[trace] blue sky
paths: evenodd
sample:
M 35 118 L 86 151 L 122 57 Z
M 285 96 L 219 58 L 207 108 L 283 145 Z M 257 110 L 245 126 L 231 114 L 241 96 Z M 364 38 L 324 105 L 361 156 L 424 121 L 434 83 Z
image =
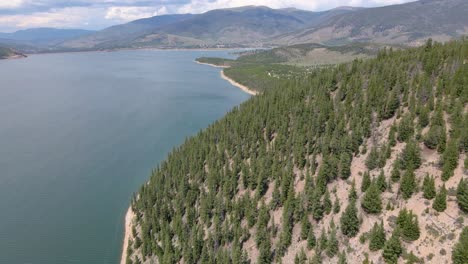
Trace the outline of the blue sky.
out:
M 0 32 L 9 32 L 21 29 L 39 27 L 77 28 L 92 29 L 101 29 L 116 24 L 122 23 L 141 18 L 158 15 L 176 13 L 200 13 L 213 9 L 235 7 L 247 5 L 264 5 L 275 8 L 295 7 L 301 9 L 316 11 L 329 9 L 340 6 L 359 6 L 370 7 L 409 2 L 413 0 L 151 0 L 26 0 L 0 0 Z

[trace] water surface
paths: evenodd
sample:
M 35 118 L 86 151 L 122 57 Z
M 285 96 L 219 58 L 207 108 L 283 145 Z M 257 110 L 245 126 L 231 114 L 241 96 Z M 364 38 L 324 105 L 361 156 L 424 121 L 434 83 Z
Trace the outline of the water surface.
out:
M 123 232 L 123 218 L 131 195 L 148 179 L 151 169 L 163 159 L 172 148 L 225 114 L 232 107 L 246 100 L 249 96 L 220 78 L 218 69 L 193 63 L 194 58 L 201 56 L 229 56 L 227 52 L 191 51 L 121 51 L 117 52 L 33 55 L 26 59 L 0 61 L 0 263 L 43 263 L 47 264 L 80 263 L 117 263 L 120 257 Z

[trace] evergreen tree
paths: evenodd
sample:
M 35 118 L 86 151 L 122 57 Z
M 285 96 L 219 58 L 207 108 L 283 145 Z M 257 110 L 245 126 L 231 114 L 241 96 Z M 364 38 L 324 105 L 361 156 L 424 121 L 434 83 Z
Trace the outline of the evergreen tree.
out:
M 387 186 L 387 184 L 384 172 L 382 169 L 377 179 L 376 184 L 378 188 L 381 192 L 384 192 L 386 190 Z
M 371 231 L 369 241 L 369 248 L 371 251 L 375 251 L 379 250 L 383 248 L 385 243 L 385 231 L 383 226 L 383 222 L 379 225 L 375 223 Z
M 397 218 L 397 224 L 398 226 L 401 230 L 401 235 L 404 240 L 409 241 L 414 241 L 418 239 L 420 235 L 419 225 L 417 216 L 411 211 L 409 211 L 405 208 L 400 211 L 400 212 Z
M 354 179 L 353 180 L 351 186 L 351 187 L 348 197 L 350 201 L 355 201 L 357 199 L 357 195 L 356 186 Z
M 349 178 L 349 177 L 351 174 L 351 170 L 350 166 L 351 164 L 352 158 L 350 154 L 346 152 L 343 152 L 340 157 L 339 172 L 339 174 L 340 178 L 345 179 Z
M 399 161 L 398 159 L 394 161 L 392 170 L 391 174 L 391 178 L 392 182 L 396 183 L 397 182 L 400 180 L 400 172 Z
M 379 155 L 376 144 L 371 149 L 367 157 L 366 161 L 366 165 L 369 170 L 372 170 L 378 167 Z
M 405 172 L 405 173 L 401 179 L 400 188 L 400 192 L 401 192 L 404 199 L 409 199 L 415 191 L 416 185 L 416 181 L 414 172 L 411 168 Z
M 423 195 L 425 199 L 429 199 L 430 200 L 434 198 L 436 194 L 435 185 L 435 181 L 433 176 L 429 176 L 429 174 L 426 174 L 423 181 Z
M 332 209 L 332 202 L 330 198 L 330 194 L 327 189 L 326 191 L 323 200 L 323 206 L 324 212 L 326 215 L 330 214 L 330 213 Z
M 341 230 L 343 234 L 349 237 L 353 237 L 357 235 L 359 231 L 360 226 L 360 222 L 358 217 L 357 214 L 356 202 L 353 200 L 351 200 L 347 207 L 340 218 Z
M 345 251 L 343 250 L 339 255 L 338 264 L 345 264 L 349 263 L 347 261 L 347 257 Z
M 307 240 L 307 246 L 309 250 L 315 247 L 316 245 L 316 238 L 314 232 L 312 228 L 310 228 L 308 233 Z
M 468 227 L 465 226 L 462 231 L 460 235 L 459 240 L 455 245 L 452 252 L 452 260 L 453 264 L 464 264 L 468 263 Z
M 398 259 L 402 253 L 402 248 L 398 232 L 397 230 L 394 230 L 390 239 L 386 241 L 383 250 L 382 255 L 386 263 L 394 264 L 398 264 Z
M 371 184 L 371 180 L 369 172 L 365 172 L 362 179 L 361 188 L 361 192 L 366 192 L 366 191 L 370 185 Z
M 403 117 L 402 118 L 398 127 L 398 140 L 401 142 L 408 141 L 406 140 L 410 139 L 414 132 L 413 118 L 408 114 Z
M 319 238 L 319 242 L 318 247 L 319 245 L 319 250 L 321 251 L 325 250 L 328 246 L 328 240 L 327 236 L 325 232 L 325 229 L 322 228 L 322 230 L 321 234 Z
M 381 213 L 382 209 L 382 202 L 380 192 L 375 182 L 372 182 L 371 184 L 364 195 L 362 200 L 361 203 L 362 208 L 368 213 L 373 214 L 377 214 Z
M 340 201 L 337 195 L 336 194 L 335 192 L 335 200 L 333 208 L 333 212 L 334 214 L 338 214 L 339 213 L 341 208 L 340 205 Z
M 307 214 L 304 214 L 301 221 L 301 235 L 300 235 L 302 240 L 303 240 L 307 239 L 309 232 L 311 228 L 311 225 L 307 216 Z
M 458 185 L 457 190 L 457 194 L 456 196 L 458 205 L 461 210 L 466 213 L 468 212 L 468 180 L 464 179 L 461 179 Z
M 421 163 L 420 151 L 418 146 L 416 142 L 415 141 L 411 141 L 406 144 L 404 151 L 403 149 L 400 165 L 402 166 L 402 168 L 407 170 L 411 168 L 412 169 L 416 169 L 420 167 Z
M 458 163 L 458 153 L 457 144 L 455 140 L 451 140 L 448 144 L 446 149 L 443 154 L 442 159 L 442 180 L 446 182 L 449 178 L 453 176 L 454 169 L 457 167 Z
M 445 210 L 447 206 L 446 199 L 447 193 L 445 187 L 445 183 L 441 188 L 439 192 L 436 196 L 432 206 L 436 211 L 441 212 L 445 211 Z
M 338 241 L 336 235 L 336 230 L 333 228 L 330 233 L 330 236 L 327 244 L 327 248 L 326 252 L 327 256 L 331 258 L 335 256 L 337 253 L 339 249 Z

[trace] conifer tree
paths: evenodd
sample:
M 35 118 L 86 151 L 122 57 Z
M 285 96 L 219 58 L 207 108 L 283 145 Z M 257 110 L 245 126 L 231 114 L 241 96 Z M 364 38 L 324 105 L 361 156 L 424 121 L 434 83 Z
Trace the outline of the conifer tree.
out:
M 363 175 L 361 186 L 361 192 L 366 192 L 366 191 L 370 185 L 371 184 L 371 180 L 369 172 L 365 172 Z
M 401 243 L 399 237 L 398 230 L 394 230 L 390 239 L 386 241 L 386 242 L 383 249 L 382 255 L 386 263 L 392 264 L 396 264 L 398 263 L 398 259 L 402 253 L 402 248 Z
M 314 232 L 312 228 L 310 228 L 308 233 L 307 240 L 307 246 L 309 250 L 315 247 L 316 245 L 316 238 Z
M 371 231 L 369 241 L 369 248 L 371 251 L 375 251 L 379 250 L 383 248 L 385 243 L 385 231 L 383 226 L 383 222 L 382 221 L 380 225 L 376 223 L 374 225 Z
M 307 214 L 304 214 L 301 221 L 301 235 L 300 235 L 302 240 L 303 240 L 307 239 L 309 232 L 310 228 L 311 230 L 311 225 L 309 220 L 307 216 Z
M 382 169 L 376 181 L 376 184 L 378 188 L 381 192 L 384 192 L 386 190 L 387 186 L 387 184 L 384 172 Z
M 419 168 L 421 164 L 421 160 L 419 147 L 415 141 L 411 141 L 409 142 L 408 142 L 404 149 L 402 153 L 400 165 L 402 166 L 402 168 L 407 170 L 410 168 L 415 169 Z
M 350 201 L 353 200 L 355 201 L 357 198 L 357 194 L 355 180 L 353 179 L 351 186 L 350 192 L 349 193 L 348 198 Z
M 454 140 L 450 140 L 443 154 L 442 159 L 442 180 L 446 182 L 449 178 L 453 176 L 454 170 L 457 167 L 458 163 L 458 155 L 457 142 Z
M 333 227 L 330 233 L 330 236 L 328 240 L 326 253 L 328 257 L 332 258 L 333 257 L 336 255 L 339 249 L 338 241 L 336 235 L 336 229 L 334 228 Z
M 362 208 L 368 213 L 373 214 L 377 214 L 381 213 L 382 209 L 382 202 L 380 192 L 375 182 L 372 182 L 363 197 L 361 203 Z
M 335 200 L 333 208 L 333 212 L 334 214 L 338 214 L 339 213 L 341 208 L 340 203 L 340 201 L 337 195 L 336 194 L 335 192 Z
M 330 196 L 330 194 L 327 189 L 324 195 L 323 202 L 323 206 L 324 212 L 326 215 L 330 214 L 330 213 L 332 209 L 332 202 Z
M 400 174 L 399 159 L 398 159 L 394 161 L 391 174 L 391 179 L 393 183 L 399 182 L 400 178 Z
M 359 231 L 360 226 L 360 222 L 357 213 L 356 203 L 355 200 L 350 200 L 350 202 L 340 218 L 341 230 L 343 234 L 349 237 L 353 237 L 357 235 Z
M 457 194 L 456 196 L 458 205 L 461 210 L 466 213 L 468 212 L 468 180 L 464 179 L 461 179 L 457 187 Z
M 324 228 L 322 228 L 321 234 L 319 238 L 319 246 L 318 244 L 320 251 L 321 251 L 325 250 L 328 246 L 328 239 Z
M 420 235 L 419 225 L 417 216 L 411 211 L 409 211 L 405 208 L 400 211 L 400 212 L 397 218 L 397 224 L 398 226 L 401 230 L 401 235 L 404 240 L 409 241 L 414 241 L 418 239 Z
M 349 263 L 347 261 L 347 257 L 345 251 L 343 250 L 339 255 L 338 264 L 345 264 Z
M 429 200 L 433 199 L 436 195 L 435 185 L 435 181 L 433 176 L 429 176 L 429 174 L 426 174 L 423 181 L 423 194 L 424 198 Z
M 350 167 L 352 158 L 350 154 L 346 152 L 343 152 L 340 157 L 339 170 L 339 174 L 340 178 L 345 179 L 349 178 L 349 177 L 351 174 L 351 169 Z
M 432 206 L 433 208 L 434 209 L 439 212 L 444 212 L 447 207 L 446 197 L 447 195 L 446 189 L 444 184 L 441 188 L 438 194 L 436 195 Z
M 453 264 L 464 264 L 468 263 L 468 227 L 466 226 L 465 226 L 462 231 L 459 238 L 458 242 L 455 245 L 452 252 L 452 260 Z
M 416 181 L 414 172 L 412 169 L 408 169 L 405 173 L 401 179 L 400 188 L 400 192 L 401 192 L 404 199 L 409 199 L 415 191 L 416 185 Z
M 366 165 L 369 170 L 372 170 L 378 167 L 379 155 L 376 144 L 371 149 L 366 159 Z

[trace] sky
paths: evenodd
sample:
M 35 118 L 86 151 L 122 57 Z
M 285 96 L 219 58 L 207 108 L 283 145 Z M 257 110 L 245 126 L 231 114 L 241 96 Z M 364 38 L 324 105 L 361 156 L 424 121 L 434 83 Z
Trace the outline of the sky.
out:
M 128 22 L 136 19 L 158 15 L 180 13 L 200 13 L 214 9 L 236 7 L 248 5 L 264 5 L 273 8 L 279 8 L 294 7 L 300 9 L 315 11 L 322 11 L 340 6 L 371 7 L 409 2 L 415 0 L 0 0 L 0 32 L 10 32 L 22 29 L 40 27 L 71 28 L 78 28 L 98 30 L 113 25 Z

